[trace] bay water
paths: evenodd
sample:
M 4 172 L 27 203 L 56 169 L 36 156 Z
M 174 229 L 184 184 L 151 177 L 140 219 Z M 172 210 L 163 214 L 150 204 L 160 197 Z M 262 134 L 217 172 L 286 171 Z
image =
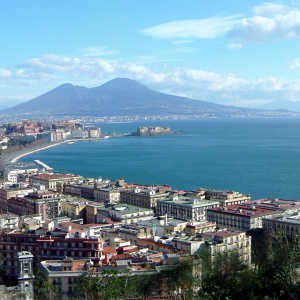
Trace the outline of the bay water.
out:
M 95 124 L 101 127 L 102 132 L 119 134 L 130 133 L 137 130 L 138 126 L 168 126 L 173 131 L 183 130 L 183 134 L 142 137 L 131 136 L 113 137 L 108 139 L 95 141 L 79 141 L 73 144 L 65 144 L 34 153 L 21 159 L 20 162 L 31 162 L 36 158 L 61 172 L 69 172 L 87 177 L 100 177 L 113 180 L 121 178 L 130 183 L 150 184 L 169 184 L 172 188 L 177 190 L 202 188 L 234 190 L 250 195 L 253 200 L 267 197 L 300 200 L 300 118 L 250 118 L 248 119 L 214 119 L 135 121 L 128 123 L 107 123 Z

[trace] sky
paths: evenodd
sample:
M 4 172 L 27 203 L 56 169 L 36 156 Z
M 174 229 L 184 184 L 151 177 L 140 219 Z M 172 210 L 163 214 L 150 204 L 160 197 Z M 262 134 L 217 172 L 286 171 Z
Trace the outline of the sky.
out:
M 286 1 L 266 2 L 260 1 L 200 0 L 56 0 L 0 0 L 0 107 L 9 106 L 32 99 L 64 83 L 89 87 L 99 86 L 110 80 L 120 77 L 133 79 L 150 88 L 161 92 L 228 105 L 247 107 L 256 107 L 280 99 L 300 102 L 300 1 Z

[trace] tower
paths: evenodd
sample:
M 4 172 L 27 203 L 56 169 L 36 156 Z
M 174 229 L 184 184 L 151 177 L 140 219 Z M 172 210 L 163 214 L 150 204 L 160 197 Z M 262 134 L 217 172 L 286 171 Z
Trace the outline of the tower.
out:
M 17 272 L 18 280 L 18 284 L 21 289 L 26 296 L 26 299 L 29 300 L 33 299 L 34 294 L 33 285 L 33 281 L 34 277 L 32 268 L 32 264 L 33 256 L 30 252 L 27 251 L 17 252 L 18 268 L 18 274 Z

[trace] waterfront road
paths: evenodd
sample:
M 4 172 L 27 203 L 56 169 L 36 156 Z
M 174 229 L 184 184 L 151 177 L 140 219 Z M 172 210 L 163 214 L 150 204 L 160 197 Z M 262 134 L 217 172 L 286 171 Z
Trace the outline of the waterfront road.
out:
M 20 164 L 17 163 L 18 160 L 27 155 L 52 147 L 57 146 L 63 143 L 64 142 L 50 142 L 52 143 L 47 143 L 45 144 L 32 147 L 23 149 L 19 151 L 17 151 L 10 153 L 1 155 L 1 156 L 0 160 L 4 166 L 5 170 L 10 170 L 18 168 L 20 168 Z

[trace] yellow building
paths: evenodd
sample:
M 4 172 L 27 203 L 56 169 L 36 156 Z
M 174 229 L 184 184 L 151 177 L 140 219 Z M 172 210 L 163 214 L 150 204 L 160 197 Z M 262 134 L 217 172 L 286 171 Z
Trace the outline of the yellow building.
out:
M 96 202 L 88 202 L 88 204 L 86 206 L 86 223 L 90 224 L 91 223 L 97 223 L 97 209 L 105 206 Z
M 193 221 L 188 223 L 187 224 L 184 231 L 187 235 L 192 236 L 196 236 L 198 233 L 202 233 L 206 231 L 211 231 L 215 230 L 217 226 L 216 223 L 217 222 L 210 222 L 206 221 L 202 222 Z
M 116 203 L 120 201 L 120 191 L 118 188 L 114 188 L 108 187 L 110 188 L 103 188 L 95 189 L 94 192 L 94 197 L 96 201 L 102 202 L 106 201 L 110 203 Z
M 62 202 L 62 211 L 63 215 L 70 217 L 72 219 L 85 218 L 85 209 L 88 202 L 87 200 L 82 199 L 70 198 L 72 199 L 68 199 Z

